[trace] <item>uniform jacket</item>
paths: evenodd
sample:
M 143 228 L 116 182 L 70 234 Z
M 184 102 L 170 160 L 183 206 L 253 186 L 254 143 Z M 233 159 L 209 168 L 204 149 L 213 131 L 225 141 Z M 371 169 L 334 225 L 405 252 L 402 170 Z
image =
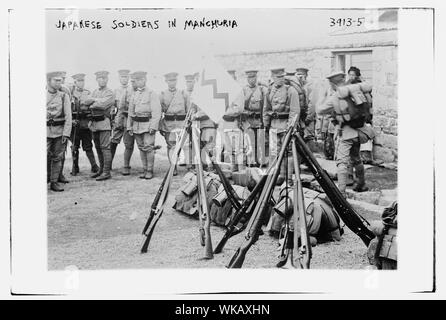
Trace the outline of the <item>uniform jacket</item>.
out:
M 263 105 L 265 101 L 265 97 L 267 93 L 266 87 L 258 85 L 251 87 L 247 85 L 243 88 L 244 98 L 244 111 L 248 113 L 253 112 L 259 113 L 261 114 L 263 110 Z M 259 128 L 262 123 L 262 118 L 258 118 L 248 117 L 245 124 L 245 127 Z
M 160 99 L 162 111 L 164 115 L 186 115 L 187 112 L 190 106 L 190 97 L 184 90 L 173 90 L 175 91 L 167 90 L 161 92 Z M 161 131 L 170 132 L 176 129 L 180 129 L 184 126 L 184 121 L 180 120 L 165 120 L 163 116 L 160 122 L 159 129 Z
M 146 132 L 150 130 L 158 130 L 162 111 L 160 101 L 157 93 L 153 91 L 146 87 L 137 89 L 132 95 L 129 106 L 129 110 L 127 122 L 127 128 L 128 130 L 132 129 L 134 133 L 139 134 Z M 133 121 L 132 116 L 143 117 L 151 116 L 150 121 L 146 122 L 141 122 Z
M 289 125 L 291 125 L 293 120 L 297 115 L 299 119 L 300 113 L 299 94 L 293 86 L 283 85 L 278 88 L 272 83 L 265 98 L 263 118 L 266 127 L 269 123 L 271 128 L 279 131 L 286 131 Z M 288 119 L 274 119 L 270 114 L 274 112 L 279 113 L 288 113 L 289 115 Z
M 114 93 L 110 88 L 104 87 L 106 88 L 99 88 L 94 90 L 91 96 L 95 101 L 91 104 L 90 109 L 92 113 L 92 116 L 105 116 L 105 119 L 101 121 L 91 121 L 89 126 L 92 132 L 98 131 L 102 131 L 111 130 L 110 113 L 114 105 L 115 101 Z
M 127 124 L 128 110 L 131 97 L 134 92 L 133 86 L 127 85 L 129 86 L 122 86 L 115 90 L 115 97 L 116 105 L 118 110 L 115 119 L 115 124 L 116 128 L 125 128 Z
M 53 93 L 52 93 L 47 90 L 47 121 L 51 120 L 58 121 L 64 120 L 66 122 L 64 124 L 56 126 L 47 126 L 47 138 L 55 138 L 63 136 L 70 137 L 71 133 L 72 125 L 72 121 L 71 102 L 69 96 L 64 92 L 59 90 Z
M 86 113 L 90 113 L 89 106 L 84 103 L 86 99 L 87 99 L 91 96 L 91 92 L 89 90 L 85 89 L 79 90 L 81 89 L 75 88 L 74 89 L 72 93 L 73 102 L 72 106 L 73 108 L 72 112 L 79 112 L 81 116 L 79 118 L 79 128 L 84 129 L 88 129 L 88 127 L 89 119 L 85 118 Z M 73 114 L 73 120 L 77 120 L 77 116 Z

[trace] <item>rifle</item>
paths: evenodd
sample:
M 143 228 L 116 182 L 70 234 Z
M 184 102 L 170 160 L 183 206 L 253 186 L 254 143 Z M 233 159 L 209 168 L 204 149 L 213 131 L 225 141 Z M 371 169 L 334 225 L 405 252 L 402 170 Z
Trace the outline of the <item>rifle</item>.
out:
M 269 174 L 266 182 L 249 222 L 247 227 L 248 231 L 245 237 L 245 240 L 233 256 L 227 267 L 230 268 L 241 268 L 247 253 L 250 248 L 257 240 L 259 231 L 264 220 L 265 215 L 267 214 L 270 201 L 277 179 L 279 175 L 280 167 L 284 157 L 286 149 L 290 142 L 293 133 L 296 129 L 298 119 L 297 116 L 293 119 L 292 125 L 288 129 L 285 136 L 282 147 L 277 159 L 272 167 L 271 175 Z
M 227 178 L 222 171 L 220 166 L 211 158 L 211 162 L 214 168 L 215 168 L 224 188 L 225 191 L 233 207 L 238 211 L 241 207 L 240 202 L 241 200 L 229 182 Z
M 199 141 L 199 128 L 198 130 L 199 121 L 195 121 L 194 126 L 192 132 L 193 139 L 192 140 L 197 163 L 197 173 L 198 195 L 198 211 L 200 226 L 199 224 L 200 238 L 201 245 L 205 247 L 205 252 L 204 259 L 213 259 L 213 254 L 211 237 L 210 228 L 211 220 L 210 222 L 209 205 L 206 196 L 206 188 L 205 181 L 203 173 L 203 165 L 201 159 L 201 155 Z M 203 216 L 206 218 L 203 221 Z
M 370 226 L 369 222 L 356 212 L 347 201 L 333 182 L 326 171 L 322 168 L 308 147 L 300 136 L 296 134 L 295 139 L 295 143 L 297 150 L 307 164 L 310 170 L 330 200 L 336 211 L 347 227 L 360 237 L 367 247 L 370 242 L 375 237 L 374 233 L 366 226 Z
M 294 212 L 293 218 L 294 226 L 294 230 L 293 249 L 295 256 L 299 258 L 299 263 L 301 268 L 308 269 L 310 268 L 310 263 L 312 255 L 312 252 L 306 217 L 306 211 L 304 203 L 303 189 L 300 174 L 299 160 L 295 142 L 296 137 L 294 136 L 292 146 L 293 160 L 295 172 L 295 179 L 293 187 L 294 189 L 294 200 L 293 198 Z M 299 237 L 301 245 L 299 249 Z M 296 215 L 298 211 L 299 215 Z
M 172 180 L 173 174 L 178 158 L 180 151 L 184 144 L 187 137 L 187 129 L 191 124 L 192 108 L 189 108 L 184 121 L 185 125 L 183 127 L 177 140 L 177 141 L 170 166 L 163 180 L 163 182 L 151 206 L 151 210 L 147 221 L 145 226 L 143 230 L 143 234 L 146 238 L 141 249 L 141 253 L 146 253 L 152 236 L 157 223 L 161 217 L 164 211 L 164 207 L 167 197 L 170 185 Z

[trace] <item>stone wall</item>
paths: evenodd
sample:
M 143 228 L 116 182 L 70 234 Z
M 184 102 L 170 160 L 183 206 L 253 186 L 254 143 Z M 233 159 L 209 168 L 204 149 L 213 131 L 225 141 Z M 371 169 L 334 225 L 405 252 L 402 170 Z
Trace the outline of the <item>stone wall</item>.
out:
M 334 58 L 333 51 L 352 50 L 359 50 L 366 49 L 372 51 L 373 71 L 374 125 L 377 134 L 374 147 L 375 159 L 380 159 L 387 163 L 397 161 L 397 50 L 396 41 L 391 40 L 391 36 L 385 34 L 389 39 L 382 39 L 376 42 L 376 38 L 367 33 L 367 42 L 357 42 L 361 38 L 356 35 L 356 42 L 342 44 L 343 40 L 340 44 L 321 47 L 306 48 L 269 52 L 257 52 L 226 55 L 219 55 L 218 58 L 227 69 L 235 69 L 239 82 L 243 85 L 247 83 L 244 74 L 245 69 L 254 68 L 259 70 L 258 76 L 260 81 L 267 83 L 270 76 L 270 68 L 274 66 L 282 66 L 288 68 L 295 68 L 301 65 L 310 68 L 309 78 L 313 83 L 319 85 L 325 81 L 325 76 L 334 70 Z

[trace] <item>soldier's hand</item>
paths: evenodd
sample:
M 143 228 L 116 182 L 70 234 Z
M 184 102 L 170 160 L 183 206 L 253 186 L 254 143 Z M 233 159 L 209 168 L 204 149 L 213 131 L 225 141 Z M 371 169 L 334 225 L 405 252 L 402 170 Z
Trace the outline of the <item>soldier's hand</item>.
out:
M 62 144 L 65 144 L 69 138 L 70 137 L 62 136 Z
M 128 132 L 130 136 L 133 136 L 133 130 L 131 129 L 129 129 Z

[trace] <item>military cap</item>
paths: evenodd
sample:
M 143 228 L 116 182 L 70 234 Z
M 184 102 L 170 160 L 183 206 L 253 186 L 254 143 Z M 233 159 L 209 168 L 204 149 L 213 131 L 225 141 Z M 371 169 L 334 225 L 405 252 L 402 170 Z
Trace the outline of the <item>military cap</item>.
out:
M 286 69 L 285 71 L 285 75 L 288 76 L 294 76 L 296 72 L 295 70 L 291 69 Z
M 60 71 L 55 71 L 53 72 L 48 72 L 47 75 L 47 79 L 56 78 L 63 78 L 64 76 L 64 72 Z
M 271 71 L 272 75 L 276 76 L 277 77 L 283 77 L 285 74 L 285 68 L 272 68 Z
M 75 80 L 84 80 L 86 75 L 82 73 L 80 73 L 78 74 L 72 75 L 72 78 Z
M 130 70 L 126 69 L 121 69 L 123 70 L 118 70 L 119 77 L 120 76 L 129 76 L 130 72 Z
M 342 71 L 336 71 L 330 74 L 326 77 L 328 80 L 332 80 L 330 79 L 343 75 L 341 76 L 345 76 L 345 73 Z
M 248 70 L 246 70 L 245 73 L 248 78 L 251 77 L 255 77 L 257 75 L 258 71 L 259 70 L 250 69 Z
M 196 79 L 196 75 L 194 74 L 188 74 L 190 75 L 185 75 L 185 80 L 188 81 L 194 81 Z
M 99 71 L 95 73 L 96 77 L 104 77 L 108 76 L 109 72 L 107 71 Z
M 137 71 L 131 74 L 131 78 L 136 80 L 137 79 L 145 78 L 147 76 L 147 72 L 143 71 Z
M 164 76 L 166 80 L 173 80 L 177 79 L 178 73 L 174 72 L 168 72 L 170 73 L 166 73 Z
M 297 69 L 296 67 L 296 72 L 300 72 L 298 71 L 308 73 L 309 69 L 308 69 L 304 67 L 298 67 Z

